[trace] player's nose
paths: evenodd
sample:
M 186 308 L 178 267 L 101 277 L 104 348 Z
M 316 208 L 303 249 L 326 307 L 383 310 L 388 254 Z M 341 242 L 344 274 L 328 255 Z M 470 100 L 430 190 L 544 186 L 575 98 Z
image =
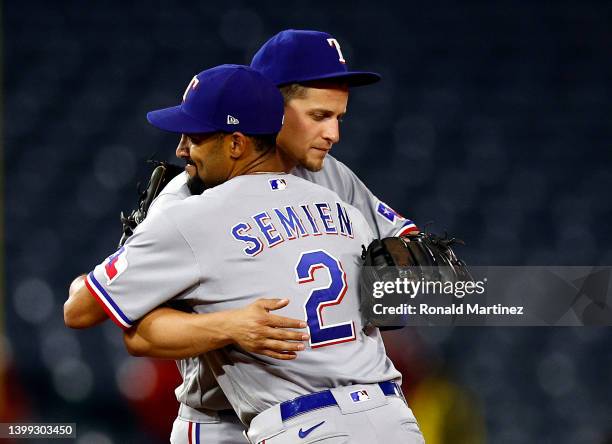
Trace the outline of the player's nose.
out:
M 333 144 L 338 142 L 340 138 L 339 129 L 339 124 L 338 120 L 334 119 L 329 119 L 324 128 L 322 136 L 325 140 Z
M 182 135 L 176 150 L 175 154 L 177 158 L 184 159 L 189 158 L 190 155 L 189 148 L 188 138 L 184 135 Z

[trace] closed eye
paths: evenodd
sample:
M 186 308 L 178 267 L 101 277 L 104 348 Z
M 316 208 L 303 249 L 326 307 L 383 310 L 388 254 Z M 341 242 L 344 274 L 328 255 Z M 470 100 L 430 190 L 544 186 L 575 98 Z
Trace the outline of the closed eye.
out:
M 323 113 L 310 113 L 310 116 L 313 120 L 318 121 L 322 121 L 329 117 L 327 114 Z
M 334 112 L 327 110 L 313 110 L 309 112 L 308 113 L 308 114 L 313 120 L 318 121 L 322 121 L 326 119 L 333 118 L 334 118 L 335 114 Z M 339 120 L 337 121 L 342 121 L 344 114 L 340 114 L 335 117 Z

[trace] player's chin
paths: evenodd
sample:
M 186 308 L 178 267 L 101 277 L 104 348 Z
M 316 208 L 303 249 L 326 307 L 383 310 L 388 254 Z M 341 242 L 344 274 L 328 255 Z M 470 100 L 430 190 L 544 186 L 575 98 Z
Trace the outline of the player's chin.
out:
M 320 171 L 323 167 L 325 158 L 328 152 L 327 150 L 312 149 L 309 156 L 306 158 L 302 164 L 306 169 L 312 172 Z
M 188 164 L 185 166 L 185 170 L 189 176 L 193 178 L 194 177 L 197 175 L 197 170 L 194 164 Z
M 199 176 L 195 175 L 194 176 L 190 176 L 188 180 L 187 181 L 187 186 L 190 191 L 192 195 L 197 195 L 201 194 L 206 190 L 206 186 Z

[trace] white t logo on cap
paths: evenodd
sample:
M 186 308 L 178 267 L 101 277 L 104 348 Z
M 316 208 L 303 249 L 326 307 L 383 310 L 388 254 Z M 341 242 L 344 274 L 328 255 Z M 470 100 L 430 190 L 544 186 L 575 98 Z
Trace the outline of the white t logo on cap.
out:
M 328 38 L 327 41 L 329 45 L 335 47 L 339 57 L 339 61 L 345 65 L 346 61 L 343 57 L 343 55 L 341 51 L 340 45 L 336 39 L 332 38 Z
M 196 75 L 195 75 L 189 83 L 183 95 L 183 103 L 186 99 L 189 91 L 195 89 L 197 86 L 199 82 L 199 80 Z

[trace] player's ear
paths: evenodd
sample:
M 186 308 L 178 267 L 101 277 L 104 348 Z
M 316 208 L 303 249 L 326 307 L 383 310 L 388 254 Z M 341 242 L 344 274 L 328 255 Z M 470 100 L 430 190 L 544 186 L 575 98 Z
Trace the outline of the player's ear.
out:
M 230 137 L 231 141 L 230 142 L 230 148 L 229 152 L 231 157 L 235 159 L 240 158 L 244 153 L 246 149 L 248 141 L 247 136 L 240 132 L 233 132 Z

